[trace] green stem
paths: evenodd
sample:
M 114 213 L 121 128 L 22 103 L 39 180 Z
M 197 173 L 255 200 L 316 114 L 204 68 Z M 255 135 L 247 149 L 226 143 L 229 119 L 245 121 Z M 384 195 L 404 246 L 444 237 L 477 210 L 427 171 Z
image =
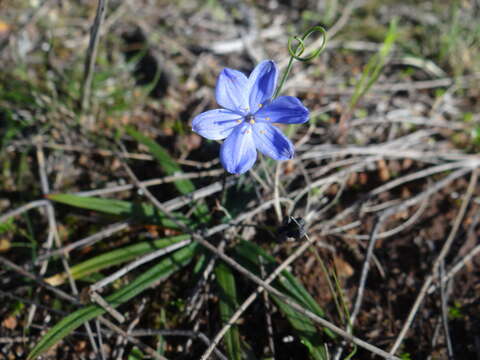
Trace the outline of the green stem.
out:
M 273 99 L 277 98 L 287 79 L 293 65 L 294 58 L 292 55 L 289 60 L 289 62 L 286 69 L 283 74 L 280 82 L 276 89 L 274 94 L 272 98 Z
M 326 45 L 327 41 L 327 33 L 325 29 L 321 26 L 314 26 L 307 30 L 301 37 L 295 36 L 289 38 L 288 43 L 288 50 L 290 54 L 289 62 L 286 69 L 283 74 L 280 82 L 276 89 L 272 99 L 274 99 L 278 96 L 282 89 L 289 75 L 293 65 L 294 60 L 305 62 L 312 60 L 319 56 L 324 49 Z M 304 40 L 316 31 L 320 31 L 322 34 L 322 42 L 321 46 L 307 56 L 301 57 L 305 49 Z M 297 40 L 298 44 L 294 51 L 292 48 L 292 44 L 293 40 Z

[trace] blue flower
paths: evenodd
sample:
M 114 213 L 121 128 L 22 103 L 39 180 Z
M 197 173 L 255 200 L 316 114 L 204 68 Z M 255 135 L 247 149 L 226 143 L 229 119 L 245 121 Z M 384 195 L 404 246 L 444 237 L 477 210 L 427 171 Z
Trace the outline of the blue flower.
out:
M 256 160 L 258 151 L 276 160 L 288 160 L 294 156 L 294 146 L 273 123 L 298 124 L 304 123 L 308 120 L 309 112 L 299 99 L 289 96 L 282 96 L 272 100 L 278 76 L 278 68 L 273 61 L 266 60 L 257 65 L 248 78 L 242 73 L 236 70 L 226 68 L 219 75 L 216 87 L 216 102 L 223 108 L 204 112 L 195 117 L 192 124 L 193 131 L 208 139 L 215 140 L 225 139 L 220 150 L 220 158 L 223 166 L 229 173 L 238 174 L 246 172 L 252 167 Z

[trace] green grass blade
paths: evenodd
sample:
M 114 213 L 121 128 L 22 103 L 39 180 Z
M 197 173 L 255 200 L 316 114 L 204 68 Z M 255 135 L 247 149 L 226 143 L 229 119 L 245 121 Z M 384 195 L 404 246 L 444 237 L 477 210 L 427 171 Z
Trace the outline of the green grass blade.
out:
M 313 322 L 307 317 L 299 313 L 287 305 L 283 303 L 276 297 L 272 297 L 279 308 L 286 317 L 304 344 L 308 348 L 311 355 L 314 359 L 323 360 L 327 359 L 327 355 L 320 336 Z M 323 310 L 305 289 L 299 281 L 288 271 L 284 270 L 279 278 L 273 282 L 273 286 L 287 295 L 293 298 L 307 309 L 322 317 L 324 316 Z M 271 273 L 278 265 L 274 258 L 267 254 L 259 247 L 251 242 L 241 241 L 235 248 L 236 253 L 235 258 L 244 266 L 255 274 L 260 275 L 260 269 L 259 258 L 260 256 L 263 260 L 267 273 Z M 333 338 L 334 336 L 328 329 L 324 329 L 325 334 Z
M 196 251 L 197 244 L 190 244 L 167 257 L 138 277 L 128 285 L 117 291 L 106 298 L 107 302 L 114 308 L 122 304 L 131 299 L 145 290 L 158 280 L 163 279 L 167 277 L 189 263 L 192 259 Z M 28 359 L 33 359 L 39 356 L 57 343 L 62 339 L 84 323 L 104 313 L 104 309 L 96 305 L 92 305 L 80 309 L 65 317 L 46 333 L 29 354 Z
M 131 127 L 127 127 L 125 131 L 137 141 L 142 144 L 146 146 L 158 162 L 164 172 L 168 175 L 172 175 L 177 174 L 182 172 L 180 167 L 170 156 L 167 151 L 153 140 L 137 131 Z M 182 179 L 184 180 L 179 180 L 174 183 L 177 189 L 180 193 L 185 194 L 189 193 L 195 190 L 195 187 L 191 181 L 187 179 Z
M 353 96 L 351 97 L 349 108 L 353 109 L 361 98 L 367 93 L 370 88 L 377 80 L 381 72 L 392 49 L 397 36 L 397 20 L 395 17 L 391 22 L 391 23 L 383 44 L 378 53 L 369 60 L 358 83 L 356 84 Z
M 226 324 L 238 307 L 238 301 L 237 297 L 235 279 L 229 267 L 222 263 L 220 263 L 216 266 L 215 271 L 216 279 L 219 290 L 219 305 L 223 325 Z M 229 360 L 242 360 L 242 352 L 240 340 L 240 336 L 238 326 L 233 325 L 225 335 L 225 341 Z
M 140 222 L 160 225 L 168 228 L 177 229 L 177 225 L 166 217 L 165 214 L 159 212 L 156 208 L 149 204 L 143 203 L 137 203 L 118 200 L 94 197 L 85 197 L 69 194 L 52 194 L 47 196 L 50 200 L 76 207 L 105 213 L 112 215 L 132 218 Z M 181 215 L 176 213 L 173 213 L 178 219 L 190 225 L 194 225 L 190 221 Z
M 86 277 L 91 274 L 96 273 L 104 269 L 130 261 L 138 257 L 162 248 L 164 248 L 189 238 L 189 235 L 179 235 L 174 237 L 158 239 L 150 242 L 145 241 L 111 251 L 94 257 L 78 264 L 70 268 L 70 273 L 74 279 L 80 279 Z M 64 272 L 55 275 L 45 280 L 52 285 L 57 286 L 65 282 L 68 278 L 68 274 Z
M 272 298 L 275 303 L 288 320 L 289 322 L 301 339 L 302 343 L 307 347 L 312 358 L 316 360 L 328 360 L 329 358 L 322 341 L 321 340 L 316 327 L 307 317 L 299 313 L 273 295 Z

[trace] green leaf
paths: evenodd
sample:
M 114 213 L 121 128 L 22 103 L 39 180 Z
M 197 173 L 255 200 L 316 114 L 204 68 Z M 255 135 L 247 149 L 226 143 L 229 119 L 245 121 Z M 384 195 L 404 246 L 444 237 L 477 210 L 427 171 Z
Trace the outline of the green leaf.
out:
M 158 211 L 156 208 L 149 204 L 143 203 L 137 203 L 118 200 L 94 197 L 85 197 L 69 194 L 51 194 L 47 196 L 50 200 L 66 204 L 72 206 L 85 209 L 102 212 L 104 213 L 127 218 L 132 218 L 140 222 L 146 223 L 157 224 L 169 228 L 178 229 L 177 225 L 164 214 Z M 177 213 L 172 213 L 175 217 L 189 225 L 193 225 L 192 222 L 181 215 Z
M 87 260 L 72 267 L 71 266 L 70 273 L 74 279 L 81 279 L 91 274 L 96 273 L 106 268 L 124 263 L 134 259 L 140 256 L 154 251 L 159 249 L 164 248 L 189 238 L 189 235 L 181 235 L 168 238 L 158 239 L 151 242 L 141 242 L 136 244 L 113 250 Z M 57 286 L 64 283 L 68 279 L 68 275 L 64 272 L 45 279 L 46 282 L 54 286 Z
M 192 259 L 196 251 L 197 246 L 195 242 L 181 249 L 180 249 L 149 269 L 129 284 L 106 298 L 106 301 L 114 308 L 126 302 L 142 292 L 159 280 L 167 277 L 189 263 Z M 92 305 L 80 309 L 65 317 L 46 333 L 43 338 L 39 341 L 29 354 L 28 359 L 33 359 L 39 356 L 57 343 L 62 339 L 84 323 L 106 312 L 102 307 L 96 305 Z
M 397 28 L 398 18 L 393 18 L 390 23 L 389 29 L 386 35 L 385 39 L 379 52 L 372 57 L 364 68 L 361 78 L 357 83 L 349 105 L 349 109 L 352 110 L 356 105 L 362 96 L 363 97 L 378 79 L 383 69 L 388 57 L 391 52 L 398 33 Z
M 128 360 L 142 360 L 144 359 L 144 355 L 141 350 L 137 347 L 135 346 L 130 352 L 128 356 Z
M 127 133 L 140 143 L 146 146 L 158 162 L 164 172 L 168 175 L 174 175 L 182 172 L 180 166 L 170 156 L 166 150 L 153 140 L 137 131 L 131 127 L 126 128 Z M 186 194 L 194 191 L 195 187 L 191 181 L 187 179 L 181 179 L 183 180 L 178 180 L 174 183 L 178 191 L 183 194 Z
M 223 324 L 226 324 L 238 307 L 238 301 L 237 297 L 235 279 L 229 267 L 221 262 L 216 266 L 215 271 L 216 279 L 219 290 L 219 304 L 220 312 Z M 242 353 L 239 330 L 237 325 L 233 325 L 228 331 L 225 336 L 225 340 L 229 359 L 234 360 L 242 360 Z
M 278 298 L 272 296 L 272 298 L 282 312 L 286 317 L 314 359 L 323 360 L 328 358 L 319 333 L 313 322 L 309 318 L 293 309 L 279 300 Z M 311 311 L 319 316 L 324 317 L 324 313 L 322 309 L 301 284 L 292 274 L 285 270 L 281 274 L 272 284 L 277 289 L 293 299 L 305 308 Z M 242 241 L 235 248 L 235 257 L 239 263 L 255 274 L 260 275 L 260 257 L 267 272 L 269 275 L 279 264 L 259 246 L 250 242 Z M 333 338 L 334 336 L 328 329 L 324 329 L 325 334 Z

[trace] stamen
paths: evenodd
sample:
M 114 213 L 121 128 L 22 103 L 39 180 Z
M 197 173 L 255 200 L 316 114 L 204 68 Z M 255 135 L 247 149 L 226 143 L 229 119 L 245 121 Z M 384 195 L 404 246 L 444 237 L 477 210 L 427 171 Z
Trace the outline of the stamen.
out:
M 237 119 L 236 121 L 237 123 L 241 123 L 242 121 L 242 119 Z
M 249 121 L 249 123 L 253 125 L 254 123 L 255 125 L 255 121 L 252 117 Z
M 270 121 L 272 119 L 270 117 L 266 117 L 265 120 Z
M 264 105 L 260 103 L 258 106 L 260 108 Z

